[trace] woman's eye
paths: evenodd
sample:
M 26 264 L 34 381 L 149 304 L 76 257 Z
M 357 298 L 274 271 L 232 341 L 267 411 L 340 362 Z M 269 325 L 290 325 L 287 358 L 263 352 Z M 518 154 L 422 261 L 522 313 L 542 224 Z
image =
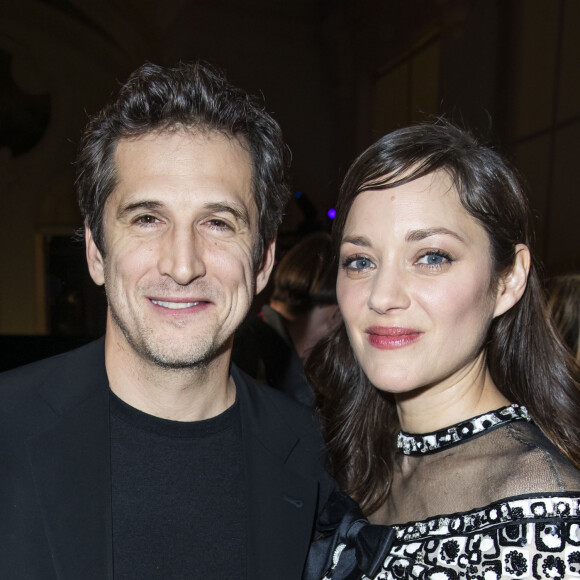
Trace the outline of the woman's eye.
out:
M 370 268 L 374 265 L 371 260 L 365 257 L 358 257 L 354 257 L 348 258 L 343 261 L 343 268 L 356 271 L 365 270 Z
M 423 265 L 436 267 L 448 263 L 452 261 L 449 255 L 439 251 L 437 252 L 429 252 L 425 254 L 419 258 L 418 263 Z

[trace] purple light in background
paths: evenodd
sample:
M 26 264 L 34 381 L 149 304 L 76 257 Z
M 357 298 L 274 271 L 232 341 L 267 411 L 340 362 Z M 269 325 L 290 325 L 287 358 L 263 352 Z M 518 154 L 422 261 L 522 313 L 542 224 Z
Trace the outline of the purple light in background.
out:
M 330 208 L 327 212 L 327 215 L 330 220 L 335 219 L 336 215 L 336 211 L 334 208 Z

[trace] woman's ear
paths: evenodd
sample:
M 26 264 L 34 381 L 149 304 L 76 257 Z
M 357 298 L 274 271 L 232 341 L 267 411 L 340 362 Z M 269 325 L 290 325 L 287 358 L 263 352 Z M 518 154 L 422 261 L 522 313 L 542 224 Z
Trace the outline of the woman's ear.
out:
M 494 318 L 506 312 L 516 304 L 522 296 L 526 288 L 531 259 L 529 250 L 527 246 L 523 244 L 517 244 L 515 251 L 514 261 L 510 270 L 500 279 L 499 284 L 494 312 Z

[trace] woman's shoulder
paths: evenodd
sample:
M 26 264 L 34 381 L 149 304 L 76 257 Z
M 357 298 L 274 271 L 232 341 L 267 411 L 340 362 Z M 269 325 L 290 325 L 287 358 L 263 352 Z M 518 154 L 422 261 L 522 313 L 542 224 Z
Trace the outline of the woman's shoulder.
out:
M 435 573 L 442 578 L 461 578 L 468 563 L 471 578 L 508 578 L 531 577 L 539 579 L 580 577 L 580 494 L 556 494 L 541 494 L 506 499 L 472 512 L 439 517 L 405 526 L 395 526 L 397 537 L 376 578 L 395 579 L 399 570 L 413 570 L 417 577 L 429 577 Z
M 314 542 L 310 552 L 304 580 L 367 578 L 378 580 L 394 580 L 398 578 L 462 578 L 468 569 L 470 578 L 508 578 L 531 577 L 539 579 L 580 577 L 580 492 L 534 494 L 504 499 L 468 512 L 435 516 L 423 521 L 391 526 L 368 525 L 353 502 L 349 505 L 339 494 L 334 496 L 341 500 L 334 503 L 330 520 L 336 522 L 326 532 L 335 531 L 320 541 Z
M 532 423 L 522 422 L 515 422 L 508 425 L 503 429 L 498 430 L 497 437 L 492 438 L 490 449 L 490 453 L 496 456 L 500 464 L 504 466 L 501 474 L 503 481 L 498 487 L 503 489 L 501 496 L 507 497 L 525 493 L 566 492 L 571 491 L 580 492 L 580 472 L 551 442 L 542 432 L 539 428 Z
M 399 455 L 389 497 L 384 507 L 385 514 L 374 521 L 391 524 L 423 520 L 434 515 L 466 512 L 486 506 L 507 498 L 533 494 L 580 492 L 580 472 L 543 434 L 535 425 L 527 421 L 515 421 L 487 431 L 481 436 L 476 436 L 436 452 L 418 456 Z

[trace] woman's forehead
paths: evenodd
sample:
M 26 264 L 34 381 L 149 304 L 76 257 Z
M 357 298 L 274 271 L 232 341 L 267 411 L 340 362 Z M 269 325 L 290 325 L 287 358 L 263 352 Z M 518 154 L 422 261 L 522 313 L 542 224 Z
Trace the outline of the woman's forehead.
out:
M 394 233 L 408 237 L 414 230 L 447 230 L 455 232 L 458 237 L 480 241 L 487 239 L 487 234 L 481 224 L 464 208 L 452 179 L 446 172 L 438 171 L 389 189 L 370 189 L 359 194 L 353 201 L 345 220 L 342 237 L 373 231 L 383 234 Z

